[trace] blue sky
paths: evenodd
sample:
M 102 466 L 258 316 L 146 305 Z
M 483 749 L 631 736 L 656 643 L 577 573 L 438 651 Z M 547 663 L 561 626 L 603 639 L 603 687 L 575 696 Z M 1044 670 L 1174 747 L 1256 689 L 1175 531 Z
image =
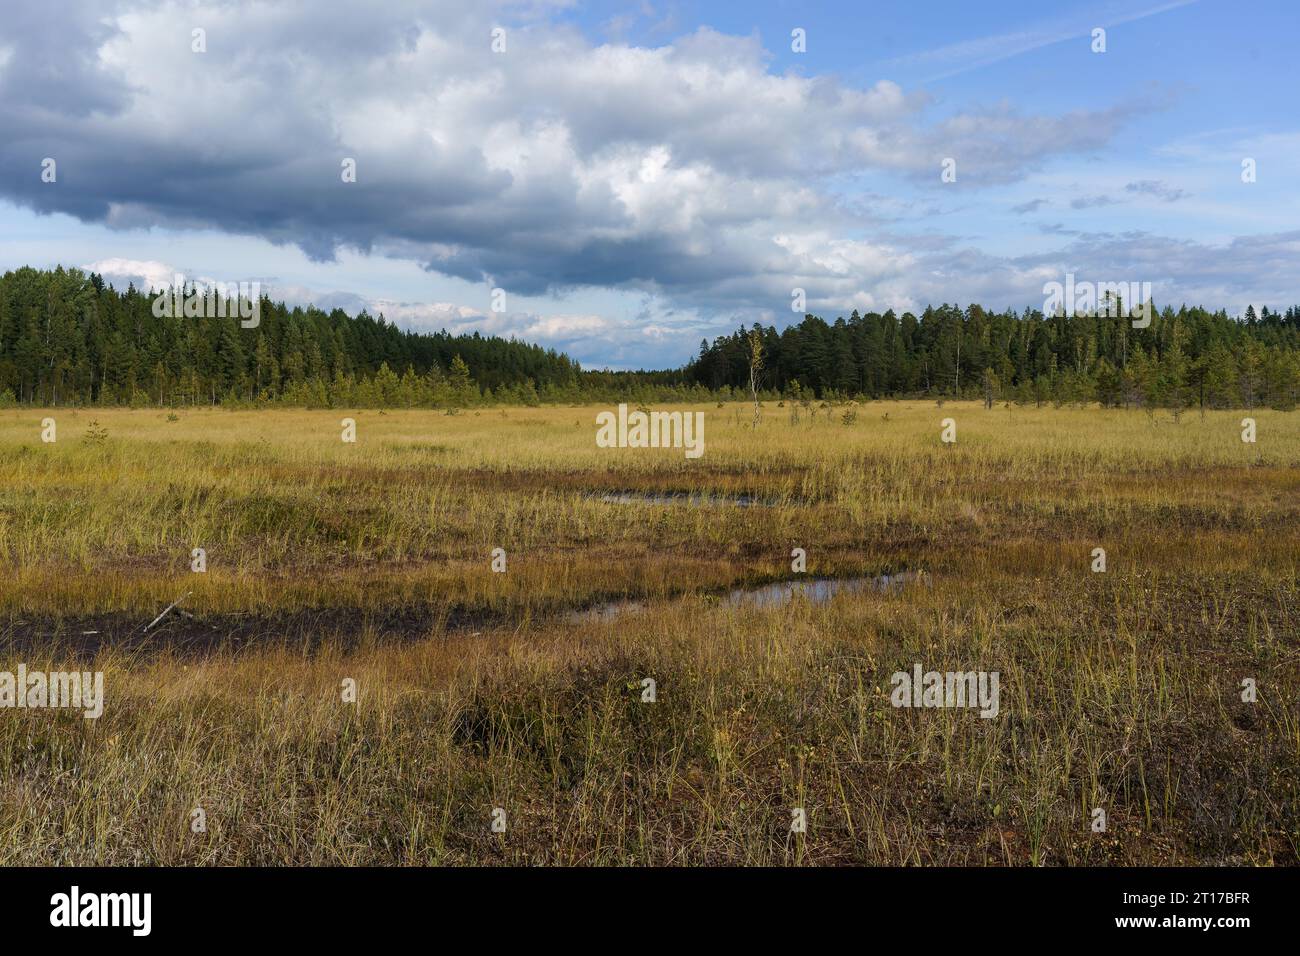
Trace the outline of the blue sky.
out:
M 804 289 L 809 310 L 830 318 L 852 311 L 976 301 L 993 308 L 1042 307 L 1044 284 L 1071 272 L 1084 281 L 1151 281 L 1157 304 L 1197 303 L 1239 314 L 1248 303 L 1285 307 L 1300 302 L 1300 126 L 1294 5 L 1281 2 L 982 3 L 488 3 L 467 14 L 457 3 L 206 3 L 65 0 L 7 8 L 0 35 L 0 269 L 61 264 L 96 268 L 116 283 L 157 284 L 173 275 L 260 282 L 278 298 L 383 313 L 406 327 L 513 335 L 568 351 L 589 367 L 661 367 L 683 363 L 701 341 L 751 321 L 790 323 L 792 290 Z M 357 159 L 357 183 L 340 181 L 343 157 Z M 56 159 L 57 181 L 41 181 L 42 159 Z M 1253 158 L 1258 179 L 1243 184 L 1240 163 Z M 790 49 L 793 29 L 806 31 L 806 53 Z M 1106 52 L 1092 51 L 1095 27 L 1106 29 Z M 492 289 L 505 290 L 505 311 L 492 312 Z M 505 50 L 491 50 L 492 28 L 505 30 Z M 192 51 L 193 29 L 205 30 L 206 51 Z M 941 180 L 943 160 L 955 161 L 956 181 Z

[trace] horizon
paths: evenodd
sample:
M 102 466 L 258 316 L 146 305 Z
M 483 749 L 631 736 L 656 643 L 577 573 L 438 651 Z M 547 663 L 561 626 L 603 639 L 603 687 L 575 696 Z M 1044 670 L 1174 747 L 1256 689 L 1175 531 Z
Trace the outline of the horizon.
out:
M 909 316 L 919 324 L 924 324 L 928 313 L 951 309 L 958 310 L 963 322 L 971 321 L 970 310 L 978 307 L 989 317 L 1007 316 L 1018 322 L 1036 317 L 1040 320 L 1057 316 L 1057 312 L 1029 309 L 1019 311 L 1012 309 L 997 311 L 984 309 L 980 303 L 965 303 L 928 303 L 916 313 L 909 310 L 897 313 L 890 309 L 879 312 L 859 312 L 855 309 L 849 316 L 833 316 L 807 313 L 796 322 L 781 326 L 770 324 L 762 327 L 780 332 L 791 324 L 799 325 L 806 319 L 820 320 L 829 327 L 840 321 L 852 322 L 854 318 L 887 317 L 892 314 L 898 322 Z M 1300 304 L 1283 308 L 1264 303 L 1247 305 L 1243 315 L 1233 316 L 1222 309 L 1210 310 L 1196 304 L 1182 303 L 1176 308 L 1171 304 L 1160 306 L 1151 299 L 1145 300 L 1145 307 L 1139 311 L 1130 311 L 1121 292 L 1114 317 L 1126 322 L 1134 315 L 1145 315 L 1147 323 L 1154 316 L 1168 314 L 1178 315 L 1198 311 L 1214 317 L 1221 317 L 1238 324 L 1244 324 L 1252 319 L 1283 318 L 1290 323 L 1300 317 Z M 506 335 L 468 330 L 457 333 L 443 327 L 437 328 L 402 330 L 420 336 L 446 335 L 455 339 L 461 336 L 481 335 L 485 339 L 492 339 L 545 349 L 573 362 L 582 372 L 619 373 L 634 375 L 652 375 L 685 372 L 695 363 L 699 353 L 674 366 L 623 368 L 598 367 L 585 364 L 567 352 L 538 342 L 521 338 L 513 333 Z M 103 281 L 106 290 L 122 295 L 132 292 L 147 297 L 153 295 L 155 316 L 180 317 L 178 296 L 173 312 L 174 283 L 155 292 L 145 289 L 136 289 L 134 280 L 128 277 L 127 289 L 118 289 L 112 281 L 101 274 L 86 271 L 78 267 L 59 264 L 51 267 L 50 271 L 81 272 L 88 281 L 96 277 Z M 341 310 L 350 321 L 365 316 L 400 329 L 401 325 L 387 318 L 381 311 L 372 315 L 365 307 L 353 313 L 336 305 L 326 309 L 314 303 L 296 304 L 273 298 L 264 291 L 256 290 L 255 298 L 275 306 L 329 314 Z M 258 321 L 243 321 L 256 315 L 258 310 L 239 299 L 230 297 L 230 291 L 222 283 L 190 285 L 187 280 L 184 289 L 194 288 L 200 296 L 215 290 L 218 299 L 231 302 L 228 312 L 231 317 L 239 317 L 244 328 L 258 328 Z M 746 329 L 742 326 L 714 338 L 708 345 L 717 346 L 731 336 L 744 333 Z M 1097 302 L 1098 307 L 1085 311 L 1080 305 L 1078 318 L 1107 317 Z M 1058 307 L 1063 304 L 1060 288 L 1051 293 Z M 235 297 L 245 293 L 242 287 L 235 290 Z M 18 270 L 7 269 L 0 276 L 6 276 Z M 218 309 L 216 317 L 226 313 Z M 1069 315 L 1068 311 L 1061 311 L 1059 315 Z

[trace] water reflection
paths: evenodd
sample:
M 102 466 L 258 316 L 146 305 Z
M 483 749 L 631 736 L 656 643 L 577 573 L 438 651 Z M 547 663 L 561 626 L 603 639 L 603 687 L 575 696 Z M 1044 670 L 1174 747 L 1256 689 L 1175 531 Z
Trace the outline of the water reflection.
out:
M 883 593 L 898 589 L 911 582 L 923 582 L 927 580 L 923 571 L 903 571 L 898 573 L 867 577 L 845 578 L 809 578 L 774 582 L 756 587 L 734 589 L 722 598 L 723 602 L 734 607 L 752 607 L 765 608 L 778 607 L 796 599 L 806 600 L 815 604 L 825 604 L 841 593 Z M 647 602 L 639 600 L 623 600 L 603 604 L 572 613 L 569 618 L 574 621 L 606 621 L 644 610 L 648 607 Z

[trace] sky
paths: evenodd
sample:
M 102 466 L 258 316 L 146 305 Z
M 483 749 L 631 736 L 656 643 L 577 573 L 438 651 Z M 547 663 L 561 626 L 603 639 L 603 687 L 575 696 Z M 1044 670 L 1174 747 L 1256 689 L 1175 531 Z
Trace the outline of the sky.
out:
M 513 336 L 567 352 L 590 369 L 679 367 L 707 340 L 755 321 L 783 327 L 803 317 L 977 302 L 991 309 L 1043 308 L 1047 282 L 1150 282 L 1157 306 L 1190 304 L 1241 314 L 1249 303 L 1283 309 L 1300 302 L 1300 67 L 1294 54 L 1300 23 L 1294 0 L 1134 0 L 1130 2 L 595 2 L 173 2 L 169 0 L 0 0 L 0 269 L 65 265 L 99 272 L 116 285 L 159 288 L 179 273 L 192 279 L 258 283 L 276 300 L 382 314 L 404 328 Z

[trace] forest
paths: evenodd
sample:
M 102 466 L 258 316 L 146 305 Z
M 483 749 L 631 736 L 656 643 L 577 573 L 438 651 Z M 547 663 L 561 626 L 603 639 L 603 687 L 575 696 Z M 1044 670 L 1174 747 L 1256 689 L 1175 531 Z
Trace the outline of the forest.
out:
M 699 355 L 685 370 L 687 381 L 713 389 L 747 387 L 755 337 L 759 343 L 764 385 L 784 395 L 810 392 L 817 397 L 896 397 L 929 395 L 1041 403 L 1097 402 L 1109 406 L 1295 407 L 1300 395 L 1300 305 L 1280 312 L 1249 307 L 1242 321 L 1195 307 L 1152 309 L 1150 327 L 1135 330 L 1127 317 L 1044 315 L 1038 311 L 991 313 L 975 304 L 966 309 L 945 305 L 914 314 L 853 314 L 830 323 L 811 315 L 783 330 L 757 327 L 701 344 Z
M 1281 311 L 1250 307 L 1241 320 L 1197 307 L 1150 306 L 1150 327 L 1136 329 L 1123 317 L 1046 315 L 1037 310 L 990 312 L 978 305 L 928 307 L 918 315 L 890 311 L 825 320 L 811 314 L 782 330 L 755 325 L 701 344 L 698 355 L 683 368 L 654 371 L 589 370 L 555 350 L 500 337 L 405 331 L 381 316 L 296 307 L 261 299 L 258 326 L 244 329 L 237 318 L 155 317 L 152 296 L 133 287 L 118 291 L 97 274 L 61 267 L 48 270 L 21 268 L 0 276 L 0 405 L 172 406 L 281 404 L 311 407 L 447 407 L 623 400 L 712 401 L 748 395 L 752 378 L 760 397 L 827 400 L 927 397 L 1042 404 L 1089 403 L 1135 407 L 1295 407 L 1300 397 L 1300 305 Z

